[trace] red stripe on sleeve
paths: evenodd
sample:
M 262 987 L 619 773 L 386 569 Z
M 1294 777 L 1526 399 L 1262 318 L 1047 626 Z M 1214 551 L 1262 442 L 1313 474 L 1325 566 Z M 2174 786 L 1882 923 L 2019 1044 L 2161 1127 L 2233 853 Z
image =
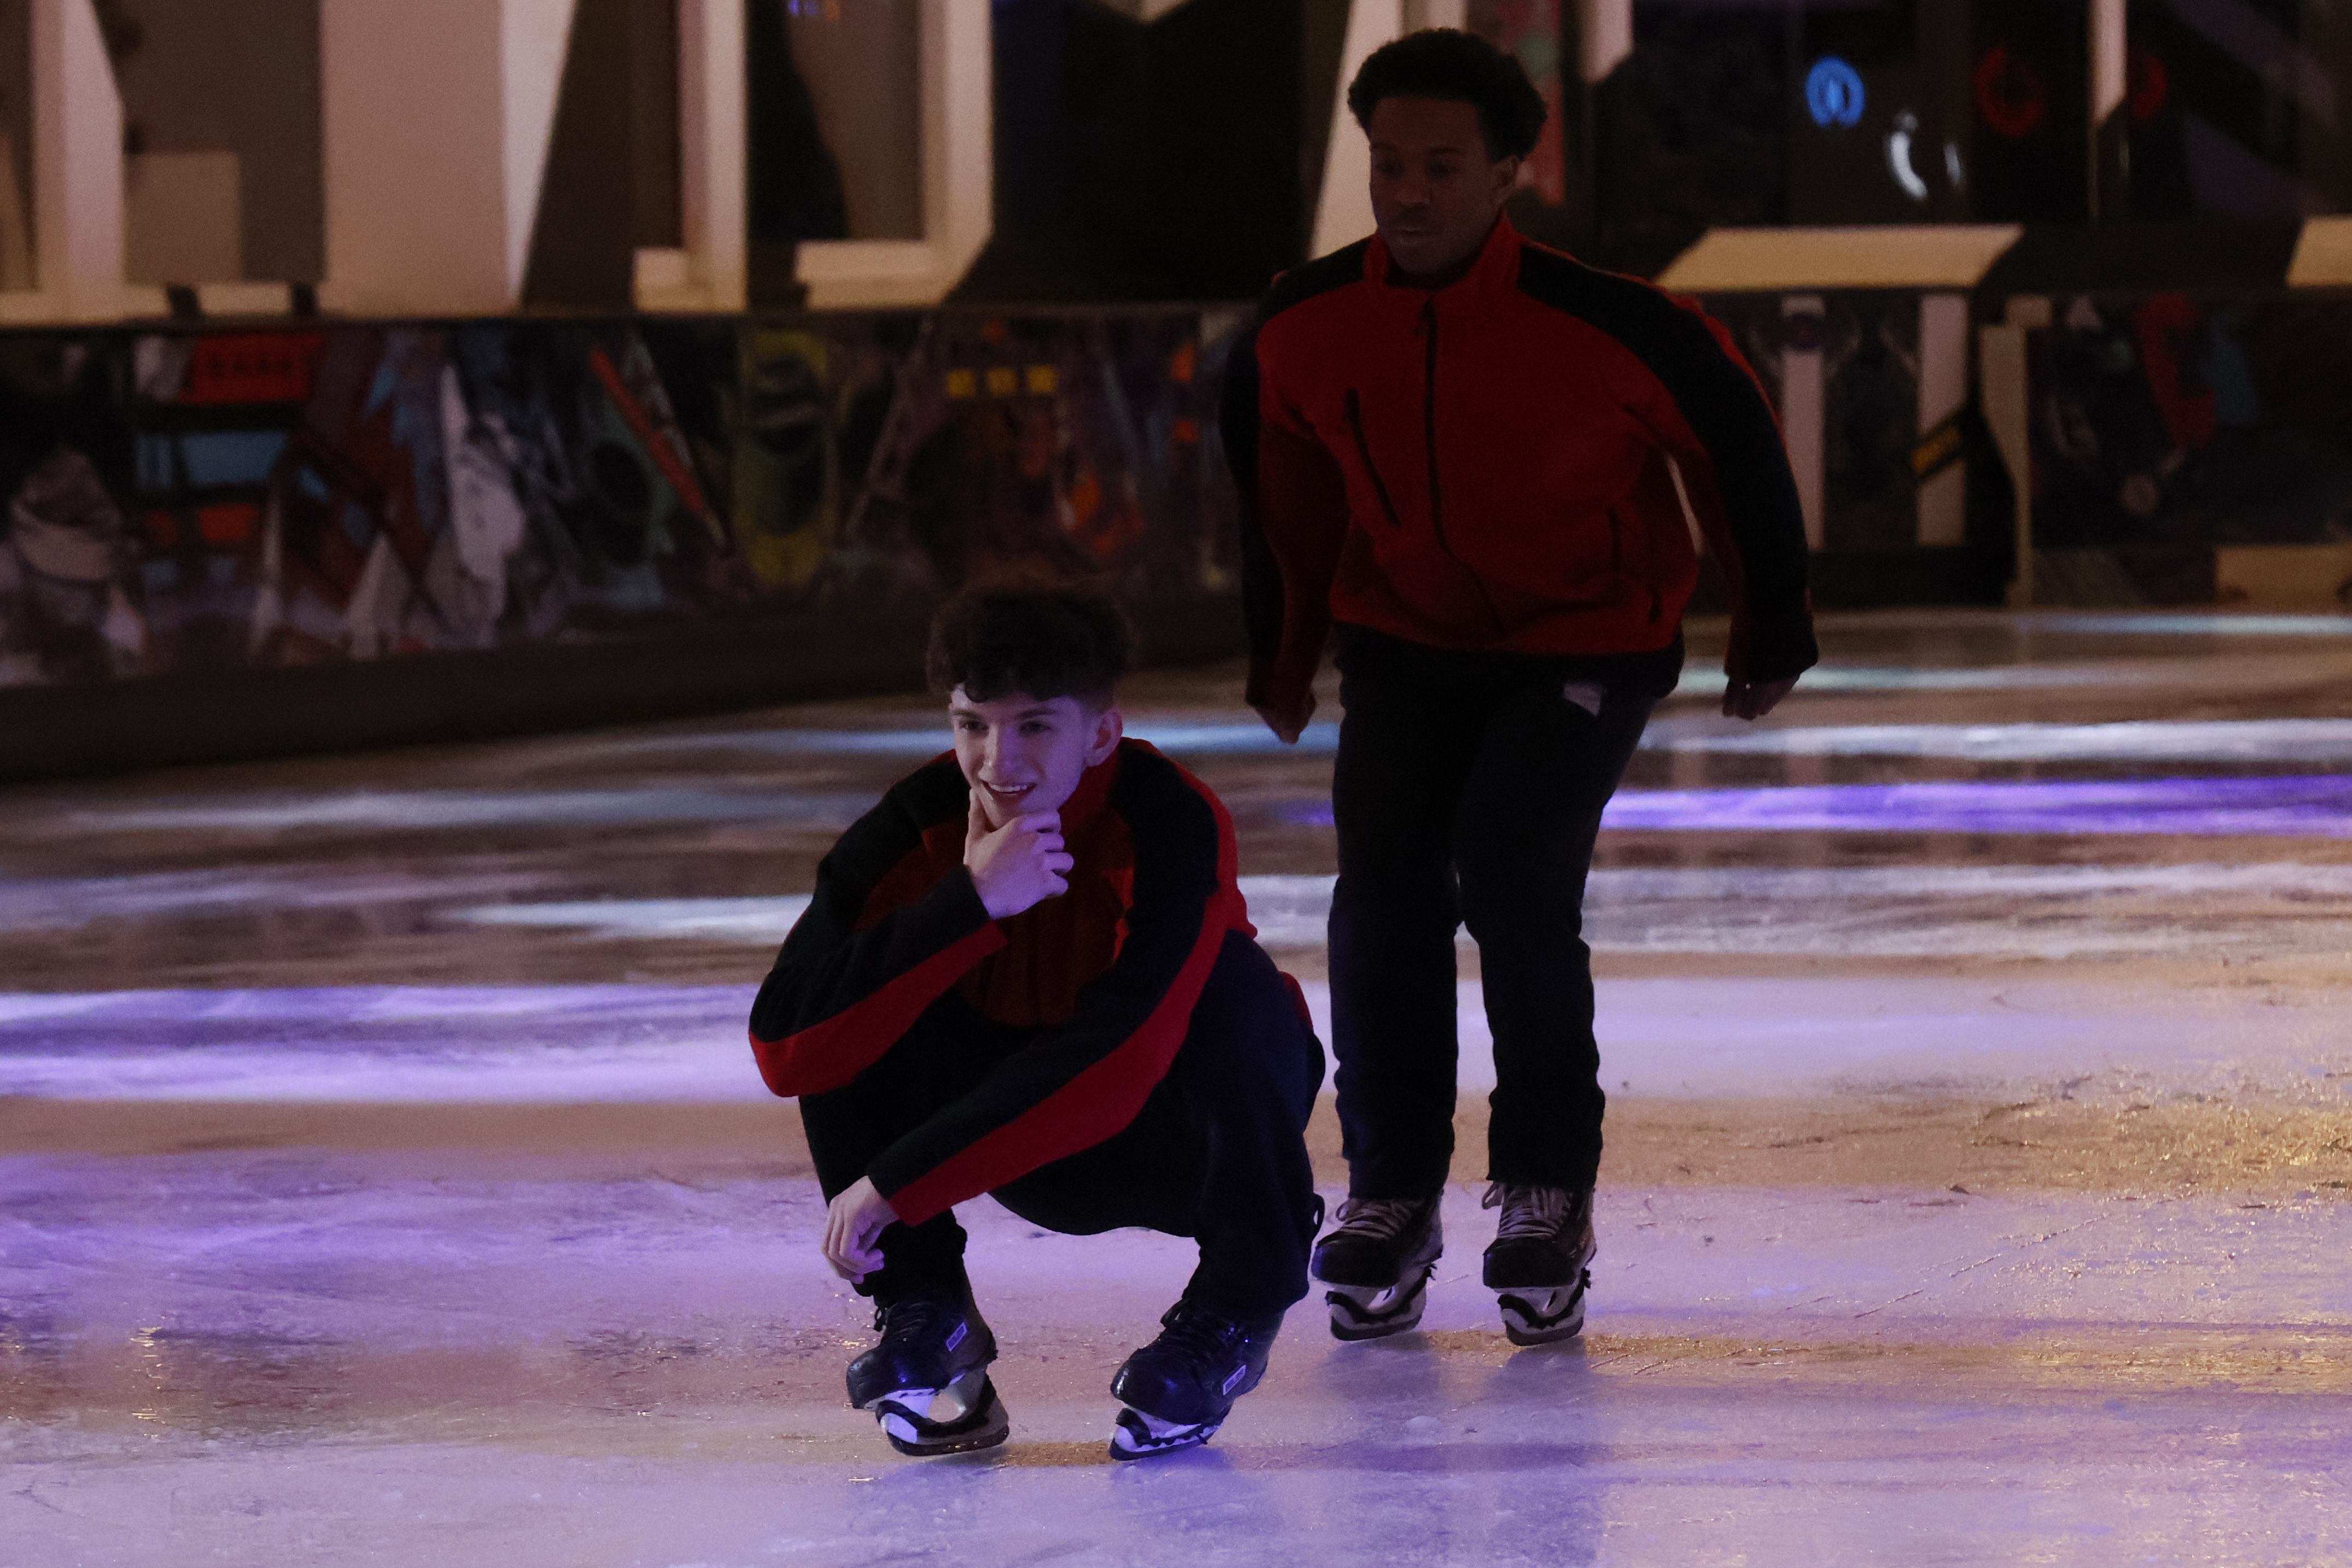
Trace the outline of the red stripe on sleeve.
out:
M 818 1093 L 843 1086 L 887 1051 L 929 1008 L 975 963 L 1005 944 L 1002 931 L 992 922 L 942 950 L 838 1014 L 773 1042 L 751 1036 L 751 1048 L 763 1080 L 773 1094 L 784 1097 Z
M 894 1193 L 885 1195 L 903 1224 L 915 1225 L 1043 1166 L 1102 1142 L 1131 1124 L 1153 1088 L 1164 1078 L 1189 1030 L 1192 1015 L 1235 917 L 1229 894 L 1211 899 L 1194 947 L 1153 1012 L 1118 1048 L 1036 1105 Z

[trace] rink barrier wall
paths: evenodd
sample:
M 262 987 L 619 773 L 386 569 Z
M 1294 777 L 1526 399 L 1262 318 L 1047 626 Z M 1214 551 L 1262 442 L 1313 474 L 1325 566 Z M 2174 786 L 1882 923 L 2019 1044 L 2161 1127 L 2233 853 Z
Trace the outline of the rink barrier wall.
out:
M 1007 570 L 1108 583 L 1153 626 L 1156 657 L 1213 657 L 1239 651 L 1237 507 L 1215 439 L 1214 387 L 1244 307 L 1177 305 L 1015 311 L 961 309 L 761 316 L 179 325 L 0 334 L 0 771 L 13 778 L 598 723 L 919 684 L 918 643 L 932 606 L 973 576 Z
M 1238 517 L 1213 415 L 1224 356 L 1249 308 L 1213 304 L 724 316 L 156 324 L 0 333 L 0 777 L 19 779 L 633 721 L 917 686 L 919 628 L 938 600 L 974 574 L 1011 568 L 1110 583 L 1150 622 L 1162 663 L 1240 653 Z M 1976 348 L 1954 394 L 1925 340 L 1946 329 L 1931 290 L 1710 295 L 1787 423 L 1812 431 L 1815 603 L 1822 609 L 2011 603 L 2345 607 L 2352 573 L 2352 294 L 2305 290 L 2036 296 L 2006 311 L 2019 350 L 2004 405 Z M 1694 609 L 1725 607 L 1710 569 Z M 1815 401 L 1791 420 L 1792 386 Z
M 0 333 L 0 777 L 21 779 L 623 722 L 918 685 L 916 643 L 932 605 L 974 575 L 1010 569 L 1108 582 L 1138 610 L 1160 663 L 1240 653 L 1238 508 L 1213 418 L 1223 359 L 1250 307 L 1214 303 L 718 316 L 153 323 Z M 1976 601 L 1982 565 L 1906 552 L 1861 525 L 1844 468 L 1831 473 L 1832 549 L 1818 573 L 1822 605 L 1889 603 L 1874 584 L 1900 581 L 1903 602 Z M 1877 382 L 1848 377 L 1832 396 L 1878 395 Z
M 0 781 L 22 782 L 115 774 L 160 768 L 478 740 L 743 712 L 790 702 L 921 692 L 926 621 L 910 616 L 807 613 L 746 617 L 696 625 L 671 625 L 586 643 L 513 646 L 486 651 L 424 653 L 362 663 L 173 674 L 89 685 L 0 690 Z M 1236 599 L 1207 595 L 1131 601 L 1148 666 L 1205 665 L 1240 655 L 1244 641 Z

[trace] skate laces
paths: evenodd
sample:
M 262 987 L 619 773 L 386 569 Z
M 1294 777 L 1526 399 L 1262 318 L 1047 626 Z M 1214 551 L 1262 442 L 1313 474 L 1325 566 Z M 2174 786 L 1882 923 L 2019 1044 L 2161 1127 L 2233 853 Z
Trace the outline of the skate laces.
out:
M 1343 1200 L 1337 1213 L 1339 1235 L 1386 1242 L 1396 1239 L 1415 1224 L 1427 1200 L 1361 1198 L 1350 1197 Z
M 933 1317 L 952 1313 L 961 1303 L 953 1303 L 927 1297 L 909 1297 L 889 1304 L 876 1303 L 872 1326 L 876 1332 L 887 1334 L 895 1327 L 904 1332 L 919 1332 Z
M 1496 1241 L 1550 1239 L 1559 1232 L 1568 1216 L 1571 1195 L 1564 1188 L 1489 1182 L 1482 1200 L 1482 1208 L 1503 1210 L 1497 1231 Z
M 1186 1353 L 1192 1358 L 1216 1357 L 1227 1354 L 1237 1340 L 1248 1337 L 1246 1326 L 1206 1310 L 1181 1303 L 1163 1318 L 1163 1332 L 1159 1337 L 1160 1343 Z

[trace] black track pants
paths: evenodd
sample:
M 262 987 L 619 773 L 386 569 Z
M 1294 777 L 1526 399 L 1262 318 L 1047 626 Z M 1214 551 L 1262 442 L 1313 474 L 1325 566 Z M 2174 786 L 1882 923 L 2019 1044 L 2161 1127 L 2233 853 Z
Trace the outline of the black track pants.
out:
M 1185 1293 L 1199 1303 L 1240 1320 L 1274 1316 L 1304 1296 L 1315 1220 L 1313 1182 L 1303 1134 L 1325 1074 L 1323 1051 L 1272 960 L 1252 939 L 1228 935 L 1171 1070 L 1128 1127 L 1101 1144 L 1036 1169 L 991 1194 L 1016 1215 L 1047 1229 L 1078 1235 L 1133 1226 L 1200 1239 L 1201 1263 Z M 991 1022 L 952 994 L 929 1008 L 897 1046 L 846 1086 L 800 1101 L 804 1130 L 827 1201 L 865 1175 L 868 1164 L 897 1138 L 974 1086 L 992 1066 L 1032 1039 L 1034 1031 Z M 887 1301 L 911 1291 L 960 1288 L 965 1237 L 950 1211 L 915 1227 L 890 1225 L 879 1238 L 887 1266 L 856 1288 Z
M 1336 1082 L 1352 1193 L 1366 1197 L 1419 1197 L 1439 1190 L 1449 1174 L 1456 1067 L 1454 932 L 1464 922 L 1477 943 L 1498 1084 L 1491 1097 L 1488 1179 L 1567 1187 L 1592 1186 L 1599 1165 L 1605 1099 L 1598 1080 L 1590 953 L 1581 937 L 1581 904 L 1602 810 L 1618 785 L 1656 698 L 1671 686 L 1681 654 L 1628 662 L 1623 677 L 1593 681 L 1591 662 L 1448 653 L 1347 627 L 1341 640 L 1343 718 L 1332 788 L 1339 866 L 1328 931 Z M 1565 693 L 1572 680 L 1585 697 L 1601 692 L 1597 716 Z

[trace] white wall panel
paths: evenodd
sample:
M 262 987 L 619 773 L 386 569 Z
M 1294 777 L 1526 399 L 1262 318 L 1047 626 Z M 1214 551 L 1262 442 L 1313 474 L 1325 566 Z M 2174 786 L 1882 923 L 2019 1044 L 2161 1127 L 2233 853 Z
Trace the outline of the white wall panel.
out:
M 1402 0 L 1352 0 L 1333 106 L 1333 115 L 1309 254 L 1324 256 L 1370 235 L 1375 225 L 1369 194 L 1370 162 L 1368 141 L 1346 105 L 1347 88 L 1366 58 L 1381 45 L 1401 35 L 1405 18 Z
M 327 226 L 327 275 L 319 293 L 327 308 L 352 313 L 496 313 L 513 304 L 506 185 L 502 7 L 485 0 L 324 0 L 320 19 Z
M 520 298 L 549 151 L 576 0 L 501 0 L 502 141 L 507 286 L 509 297 Z

